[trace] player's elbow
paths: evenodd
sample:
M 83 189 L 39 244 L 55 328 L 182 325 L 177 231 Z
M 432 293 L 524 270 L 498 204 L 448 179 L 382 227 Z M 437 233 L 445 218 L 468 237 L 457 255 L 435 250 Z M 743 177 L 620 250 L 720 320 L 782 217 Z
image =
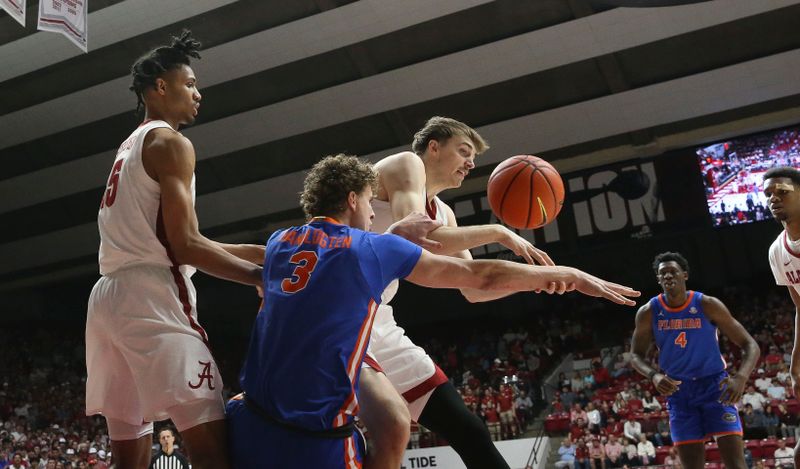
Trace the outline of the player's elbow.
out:
M 195 265 L 202 257 L 202 240 L 197 237 L 187 235 L 181 236 L 171 237 L 169 241 L 168 252 L 173 258 L 172 260 L 179 265 Z

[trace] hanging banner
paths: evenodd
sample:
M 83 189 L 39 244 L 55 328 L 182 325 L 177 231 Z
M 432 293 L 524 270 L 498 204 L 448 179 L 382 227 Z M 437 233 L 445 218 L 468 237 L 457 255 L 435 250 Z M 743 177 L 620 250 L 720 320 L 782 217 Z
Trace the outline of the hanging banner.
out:
M 26 0 L 0 0 L 0 7 L 4 10 L 13 18 L 24 27 L 25 25 L 25 12 Z
M 56 32 L 63 34 L 72 42 L 87 53 L 87 0 L 40 0 L 37 30 Z

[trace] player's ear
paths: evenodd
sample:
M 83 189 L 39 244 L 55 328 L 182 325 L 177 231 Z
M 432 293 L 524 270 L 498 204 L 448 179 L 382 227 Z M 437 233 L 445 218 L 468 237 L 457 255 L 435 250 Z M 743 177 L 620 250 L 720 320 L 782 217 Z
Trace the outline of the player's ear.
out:
M 435 139 L 431 139 L 428 143 L 427 149 L 430 153 L 434 154 L 438 152 L 439 148 L 439 142 Z
M 350 209 L 354 211 L 356 210 L 358 199 L 358 195 L 355 191 L 350 191 L 347 197 L 347 204 Z
M 166 81 L 162 78 L 156 78 L 155 83 L 155 89 L 158 94 L 163 95 L 166 93 L 166 85 L 167 85 Z

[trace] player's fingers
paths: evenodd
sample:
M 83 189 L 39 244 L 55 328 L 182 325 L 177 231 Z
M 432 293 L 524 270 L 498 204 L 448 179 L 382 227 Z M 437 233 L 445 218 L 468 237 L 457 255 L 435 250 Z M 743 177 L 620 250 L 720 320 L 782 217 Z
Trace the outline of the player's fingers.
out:
M 562 282 L 558 282 L 556 293 L 560 295 L 563 295 L 567 290 L 567 286 L 566 282 L 560 281 Z
M 535 254 L 537 261 L 542 265 L 547 265 L 551 266 L 555 265 L 554 261 L 551 259 L 547 253 L 531 245 L 531 247 Z
M 555 282 L 551 282 L 548 284 L 547 293 L 549 294 L 553 294 L 556 290 L 556 284 Z
M 601 291 L 601 296 L 615 303 L 623 305 L 634 306 L 635 302 L 617 293 L 612 290 L 603 288 Z
M 525 249 L 524 249 L 517 255 L 519 255 L 524 258 L 526 262 L 530 265 L 534 265 L 535 264 L 535 260 L 529 252 Z
M 439 249 L 443 246 L 440 242 L 426 238 L 421 238 L 419 244 L 422 248 L 427 249 L 425 250 Z
M 630 297 L 638 297 L 642 294 L 639 291 L 629 287 L 610 282 L 606 282 L 607 287 L 625 296 Z

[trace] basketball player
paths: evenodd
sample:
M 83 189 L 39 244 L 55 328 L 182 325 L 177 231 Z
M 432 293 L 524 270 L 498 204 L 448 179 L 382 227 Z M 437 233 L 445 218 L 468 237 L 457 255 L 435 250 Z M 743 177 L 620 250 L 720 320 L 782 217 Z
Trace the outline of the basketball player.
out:
M 800 171 L 793 167 L 783 166 L 770 169 L 763 176 L 763 191 L 768 200 L 769 209 L 776 221 L 782 224 L 784 229 L 772 244 L 769 250 L 769 262 L 777 284 L 787 286 L 790 295 L 796 307 L 794 347 L 792 353 L 790 372 L 795 396 L 800 396 L 800 340 L 800 281 Z M 800 441 L 795 449 L 795 466 L 800 468 Z
M 631 347 L 632 357 L 631 364 L 637 371 L 651 380 L 658 391 L 667 397 L 672 442 L 676 445 L 683 467 L 690 469 L 703 468 L 705 463 L 705 441 L 711 437 L 716 438 L 725 467 L 733 469 L 746 469 L 742 436 L 742 427 L 736 404 L 741 398 L 745 385 L 759 357 L 759 347 L 753 338 L 731 314 L 725 305 L 718 299 L 686 288 L 689 272 L 689 264 L 680 253 L 667 252 L 657 255 L 652 266 L 663 292 L 641 307 L 637 313 Z M 726 364 L 721 355 L 718 342 L 719 330 L 744 351 L 738 373 L 730 376 L 725 372 Z M 645 357 L 654 341 L 659 352 L 659 368 L 652 367 Z
M 194 123 L 201 99 L 189 58 L 198 58 L 199 43 L 186 30 L 169 45 L 156 48 L 138 59 L 132 68 L 134 92 L 145 111 L 145 120 L 119 147 L 99 209 L 98 220 L 101 241 L 99 251 L 100 278 L 93 289 L 89 300 L 86 331 L 86 358 L 87 364 L 86 415 L 101 414 L 105 416 L 117 469 L 146 468 L 150 461 L 152 422 L 170 418 L 181 432 L 194 468 L 228 468 L 221 376 L 207 344 L 207 334 L 197 322 L 196 293 L 190 278 L 196 268 L 219 278 L 250 285 L 260 285 L 264 249 L 260 246 L 219 244 L 200 235 L 194 207 L 195 191 L 195 155 L 191 142 L 178 132 L 180 126 Z
M 483 422 L 468 410 L 455 388 L 422 348 L 415 345 L 395 322 L 389 302 L 397 291 L 397 283 L 392 283 L 385 292 L 375 320 L 370 351 L 386 375 L 371 370 L 364 372 L 362 391 L 362 417 L 371 435 L 371 446 L 387 463 L 386 467 L 396 467 L 401 459 L 408 439 L 408 418 L 445 437 L 469 469 L 508 469 L 508 465 L 496 449 Z M 386 157 L 377 163 L 378 187 L 374 204 L 376 215 L 374 230 L 380 233 L 393 222 L 415 211 L 424 211 L 445 225 L 429 234 L 430 238 L 442 244 L 432 252 L 471 260 L 469 249 L 495 242 L 502 244 L 531 264 L 553 265 L 552 260 L 526 240 L 499 224 L 464 227 L 458 227 L 453 210 L 439 199 L 438 195 L 446 189 L 459 187 L 474 165 L 474 158 L 489 148 L 486 142 L 474 129 L 459 121 L 444 117 L 433 117 L 415 134 L 411 152 L 404 152 Z M 506 296 L 512 293 L 463 288 L 461 292 L 469 302 L 488 301 Z M 566 286 L 562 284 L 548 285 L 547 291 L 563 293 Z
M 575 269 L 551 266 L 533 266 L 503 261 L 470 261 L 432 254 L 398 236 L 368 233 L 374 215 L 371 204 L 376 177 L 370 165 L 352 156 L 339 155 L 325 158 L 311 168 L 305 180 L 301 203 L 310 221 L 307 225 L 276 231 L 267 242 L 262 307 L 256 319 L 241 379 L 243 394 L 227 403 L 233 464 L 237 468 L 361 468 L 362 450 L 351 420 L 360 411 L 359 378 L 377 309 L 386 286 L 400 277 L 427 287 L 453 288 L 461 286 L 497 291 L 545 290 L 554 281 L 589 295 L 603 297 L 621 304 L 634 305 L 626 296 L 637 296 L 639 292 L 603 281 Z M 383 458 L 366 467 L 386 464 Z

